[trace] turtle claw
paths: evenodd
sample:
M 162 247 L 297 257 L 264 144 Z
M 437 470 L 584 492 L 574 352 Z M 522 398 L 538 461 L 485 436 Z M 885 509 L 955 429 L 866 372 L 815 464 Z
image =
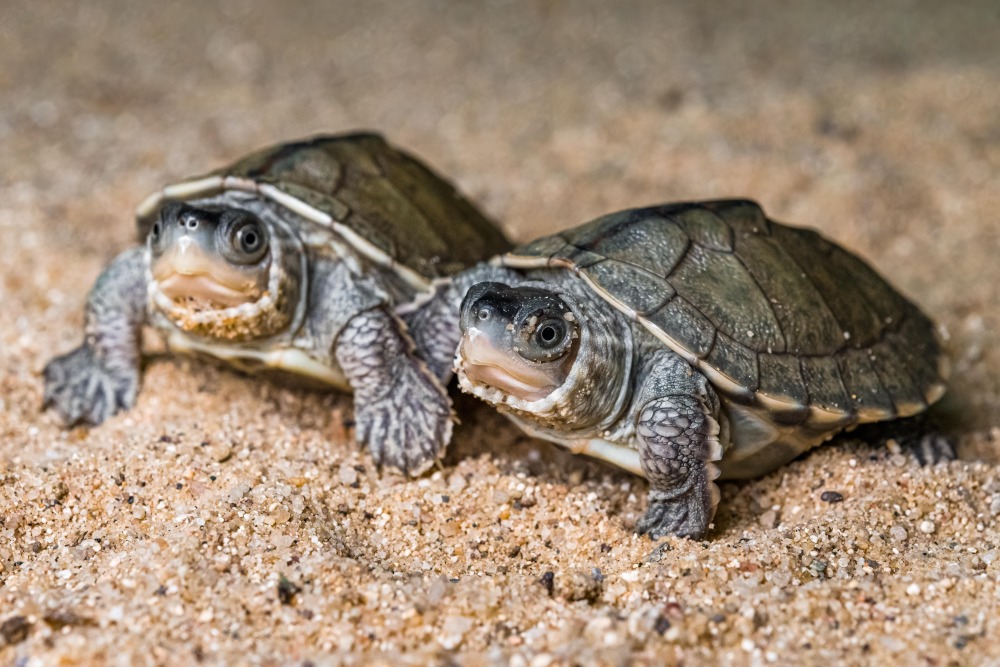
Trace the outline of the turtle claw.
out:
M 649 505 L 646 513 L 636 524 L 637 533 L 648 534 L 651 539 L 655 540 L 668 535 L 674 535 L 696 539 L 701 538 L 707 531 L 713 507 L 702 502 L 699 494 L 688 493 L 679 495 L 655 490 L 650 490 Z
M 638 533 L 648 535 L 653 541 L 668 535 L 675 535 L 699 538 L 704 531 L 704 526 L 700 530 L 688 523 L 689 514 L 685 503 L 676 501 L 651 501 L 646 514 L 637 522 L 636 527 Z
M 903 446 L 918 461 L 921 466 L 929 466 L 944 462 L 956 460 L 957 456 L 951 439 L 939 433 L 929 433 L 922 436 L 904 440 Z
M 401 364 L 395 378 L 394 387 L 376 400 L 356 403 L 356 437 L 359 443 L 367 447 L 380 471 L 385 466 L 396 468 L 408 475 L 418 475 L 430 468 L 441 455 L 450 440 L 454 420 L 450 400 L 445 392 L 423 368 L 409 364 Z
M 137 370 L 125 367 L 111 368 L 94 354 L 91 346 L 83 345 L 74 350 L 51 360 L 43 371 L 45 383 L 43 408 L 53 407 L 67 426 L 82 422 L 96 425 L 103 422 L 119 411 L 131 408 L 135 402 L 139 383 Z

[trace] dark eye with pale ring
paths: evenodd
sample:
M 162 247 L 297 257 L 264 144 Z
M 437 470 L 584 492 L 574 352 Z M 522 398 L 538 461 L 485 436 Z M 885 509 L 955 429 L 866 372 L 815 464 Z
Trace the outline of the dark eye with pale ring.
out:
M 537 344 L 544 349 L 550 349 L 559 345 L 564 339 L 566 332 L 566 327 L 564 321 L 557 319 L 548 319 L 538 325 L 535 336 Z
M 237 246 L 244 252 L 248 254 L 252 254 L 258 251 L 263 244 L 263 239 L 259 227 L 256 223 L 250 222 L 237 230 Z
M 262 259 L 268 250 L 268 238 L 267 231 L 259 220 L 252 218 L 245 218 L 228 225 L 228 230 L 223 231 L 226 241 L 223 245 L 223 252 L 229 260 L 239 264 L 253 264 Z

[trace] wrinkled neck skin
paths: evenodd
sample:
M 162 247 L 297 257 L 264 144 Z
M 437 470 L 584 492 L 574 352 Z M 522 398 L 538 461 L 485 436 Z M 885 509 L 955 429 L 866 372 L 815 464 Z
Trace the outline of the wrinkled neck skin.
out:
M 150 245 L 147 240 L 145 256 L 150 312 L 155 319 L 163 318 L 173 327 L 187 334 L 206 339 L 231 343 L 246 343 L 295 332 L 301 324 L 306 308 L 304 301 L 307 292 L 308 258 L 301 240 L 288 223 L 282 219 L 271 205 L 248 193 L 228 192 L 215 197 L 189 202 L 194 206 L 235 206 L 252 212 L 267 226 L 270 237 L 271 259 L 266 287 L 255 300 L 229 307 L 209 308 L 171 299 L 159 287 L 152 274 Z
M 557 269 L 525 272 L 517 283 L 506 279 L 511 286 L 535 286 L 555 291 L 572 309 L 580 326 L 580 339 L 576 357 L 563 384 L 546 396 L 536 400 L 524 400 L 510 395 L 497 388 L 472 383 L 463 371 L 461 357 L 456 359 L 456 369 L 461 389 L 491 404 L 530 432 L 541 430 L 557 431 L 561 437 L 592 437 L 600 435 L 620 418 L 630 397 L 633 359 L 633 340 L 631 328 L 612 306 L 596 295 L 578 278 L 570 272 Z

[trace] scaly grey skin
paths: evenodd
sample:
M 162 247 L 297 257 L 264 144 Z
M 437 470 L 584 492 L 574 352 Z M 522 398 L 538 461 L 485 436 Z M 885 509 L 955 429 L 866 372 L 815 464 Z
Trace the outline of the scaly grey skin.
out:
M 641 327 L 627 321 L 575 279 L 556 271 L 543 284 L 508 272 L 506 284 L 484 282 L 473 287 L 461 307 L 461 328 L 465 335 L 455 363 L 462 389 L 490 402 L 529 433 L 579 451 L 580 444 L 595 439 L 638 450 L 641 472 L 650 482 L 649 508 L 636 529 L 655 538 L 669 534 L 698 537 L 706 532 L 718 499 L 716 461 L 728 443 L 719 441 L 720 403 L 708 381 Z M 504 364 L 515 355 L 527 355 L 543 365 L 549 348 L 553 367 L 535 375 L 529 370 L 505 387 L 503 378 L 489 376 L 491 363 Z M 469 343 L 470 337 L 489 340 L 490 351 Z M 539 392 L 523 398 L 529 387 L 539 387 Z M 546 344 L 539 336 L 549 336 L 555 344 Z
M 502 281 L 515 274 L 508 269 L 485 263 L 481 263 L 438 284 L 432 297 L 415 308 L 407 307 L 400 313 L 417 350 L 432 372 L 446 385 L 452 378 L 456 349 L 463 333 L 456 324 L 459 320 L 463 298 L 472 286 L 482 281 Z
M 636 404 L 642 407 L 632 413 L 643 473 L 650 483 L 648 511 L 636 526 L 640 533 L 648 533 L 653 539 L 670 534 L 698 538 L 706 532 L 718 501 L 718 491 L 714 482 L 719 470 L 711 463 L 720 457 L 718 438 L 721 417 L 719 399 L 704 376 L 690 372 L 690 366 L 674 353 L 661 347 L 645 364 L 646 376 L 636 386 Z M 722 451 L 728 447 L 728 443 L 721 443 Z
M 450 439 L 453 419 L 450 400 L 440 382 L 417 354 L 403 322 L 393 311 L 396 295 L 369 276 L 355 258 L 316 257 L 267 203 L 251 197 L 226 194 L 204 201 L 167 204 L 144 245 L 126 250 L 101 274 L 88 296 L 84 344 L 69 353 L 55 358 L 45 367 L 45 404 L 54 408 L 66 424 L 81 422 L 97 424 L 134 404 L 140 380 L 140 328 L 148 322 L 161 330 L 178 349 L 215 355 L 246 371 L 288 366 L 287 356 L 279 364 L 272 355 L 294 354 L 318 380 L 354 391 L 358 442 L 370 449 L 377 463 L 415 474 L 430 466 Z
M 734 436 L 742 442 L 756 438 L 762 423 L 748 418 L 738 407 L 722 401 L 707 378 L 659 341 L 640 323 L 629 320 L 568 271 L 530 271 L 525 274 L 490 266 L 489 274 L 495 279 L 504 272 L 503 282 L 482 282 L 472 287 L 462 302 L 460 320 L 463 335 L 455 360 L 460 388 L 494 405 L 528 434 L 615 462 L 647 478 L 650 485 L 648 509 L 636 528 L 654 539 L 670 534 L 698 538 L 706 534 L 720 497 L 716 483 L 724 454 L 734 448 Z M 895 438 L 914 451 L 921 463 L 935 463 L 955 458 L 949 440 L 936 434 L 901 432 Z M 800 452 L 773 444 L 774 466 L 784 464 Z M 474 269 L 461 276 L 460 284 L 485 274 Z M 742 477 L 738 468 L 721 469 L 730 478 Z M 638 460 L 631 466 L 626 451 L 636 451 Z
M 135 246 L 118 255 L 99 277 L 88 298 L 85 311 L 84 342 L 80 347 L 49 362 L 44 371 L 45 385 L 44 404 L 54 407 L 65 423 L 87 422 L 101 423 L 120 410 L 127 409 L 134 405 L 139 385 L 141 351 L 139 344 L 140 329 L 146 321 L 146 297 L 144 248 Z
M 650 510 L 638 526 L 652 534 L 701 535 L 718 500 L 713 478 L 748 479 L 765 475 L 845 430 L 893 421 L 886 429 L 898 434 L 897 421 L 925 414 L 945 393 L 949 366 L 931 319 L 861 259 L 812 230 L 774 222 L 753 200 L 674 202 L 616 212 L 529 242 L 491 260 L 511 272 L 500 284 L 480 283 L 466 295 L 461 319 L 464 335 L 456 357 L 460 386 L 505 411 L 526 431 L 650 478 Z M 921 459 L 934 462 L 954 458 L 949 440 L 940 435 L 901 438 Z
M 438 445 L 450 441 L 453 419 L 450 402 L 444 389 L 421 360 L 414 356 L 413 345 L 404 335 L 401 322 L 384 307 L 378 307 L 358 314 L 351 318 L 335 345 L 336 359 L 349 379 L 355 396 L 356 437 L 360 443 L 366 443 L 379 467 L 388 464 L 406 471 L 419 471 L 439 455 Z

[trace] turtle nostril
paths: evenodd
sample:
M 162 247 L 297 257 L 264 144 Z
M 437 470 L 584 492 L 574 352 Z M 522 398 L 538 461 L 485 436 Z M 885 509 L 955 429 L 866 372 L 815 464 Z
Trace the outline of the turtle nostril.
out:
M 199 224 L 198 219 L 196 216 L 189 214 L 180 217 L 178 221 L 180 226 L 190 231 L 193 231 L 197 229 Z

